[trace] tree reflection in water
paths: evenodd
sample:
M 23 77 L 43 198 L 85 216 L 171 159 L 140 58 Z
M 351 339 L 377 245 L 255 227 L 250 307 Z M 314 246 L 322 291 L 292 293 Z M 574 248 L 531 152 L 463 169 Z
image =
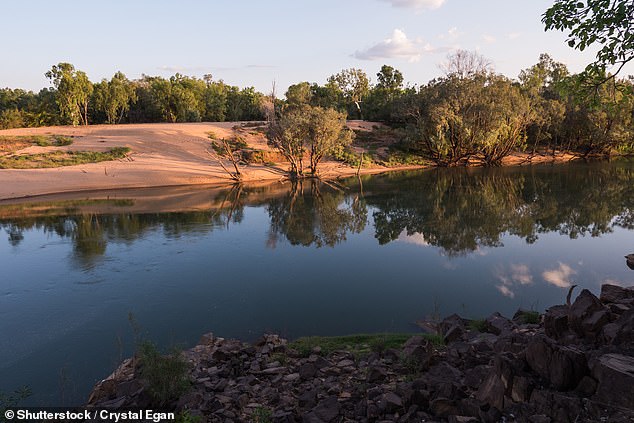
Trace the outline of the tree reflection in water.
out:
M 504 235 L 515 235 L 530 243 L 536 242 L 541 234 L 554 232 L 572 238 L 583 236 L 597 236 L 610 231 L 616 226 L 634 229 L 634 172 L 631 160 L 612 163 L 578 164 L 513 168 L 477 169 L 442 169 L 364 177 L 361 190 L 361 179 L 351 178 L 341 185 L 310 180 L 297 181 L 288 188 L 265 189 L 249 188 L 238 185 L 216 195 L 213 209 L 194 212 L 100 214 L 92 210 L 89 214 L 67 206 L 63 215 L 43 213 L 21 217 L 0 218 L 0 226 L 7 232 L 10 245 L 19 246 L 24 238 L 23 231 L 34 228 L 72 239 L 74 257 L 86 266 L 103 255 L 110 241 L 132 243 L 149 231 L 162 231 L 169 237 L 177 237 L 190 233 L 209 233 L 218 228 L 228 228 L 243 221 L 246 206 L 264 207 L 270 220 L 267 244 L 273 248 L 283 239 L 296 246 L 332 247 L 346 240 L 348 235 L 362 232 L 368 223 L 368 212 L 373 216 L 374 234 L 380 245 L 389 243 L 404 235 L 417 235 L 449 256 L 465 255 L 484 247 L 501 247 Z

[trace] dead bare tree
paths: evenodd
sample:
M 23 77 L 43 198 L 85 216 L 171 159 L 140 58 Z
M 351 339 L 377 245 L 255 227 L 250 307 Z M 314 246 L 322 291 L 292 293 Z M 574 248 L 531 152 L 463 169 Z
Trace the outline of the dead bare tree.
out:
M 207 150 L 208 155 L 217 162 L 218 162 L 225 172 L 233 179 L 238 182 L 242 181 L 242 173 L 239 167 L 239 158 L 234 154 L 235 152 L 227 139 L 223 138 L 219 139 L 212 139 L 212 146 L 211 150 Z M 233 172 L 224 164 L 223 160 L 227 160 L 235 167 Z
M 448 76 L 457 76 L 460 78 L 467 78 L 479 74 L 484 74 L 493 72 L 494 68 L 492 62 L 482 55 L 474 51 L 458 50 L 447 56 L 447 61 L 440 65 L 441 70 Z

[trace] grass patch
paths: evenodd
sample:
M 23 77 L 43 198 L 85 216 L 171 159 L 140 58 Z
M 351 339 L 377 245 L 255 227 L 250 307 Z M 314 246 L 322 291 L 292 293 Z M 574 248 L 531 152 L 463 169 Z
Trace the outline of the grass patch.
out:
M 253 415 L 253 419 L 254 423 L 272 423 L 273 414 L 271 410 L 267 408 L 261 406 L 256 408 Z
M 140 365 L 140 374 L 142 378 L 147 384 L 150 393 L 158 405 L 165 405 L 170 401 L 178 398 L 189 389 L 191 385 L 188 376 L 189 365 L 182 357 L 180 352 L 176 350 L 167 355 L 162 355 L 151 341 L 144 341 L 139 345 L 138 354 Z
M 540 324 L 540 316 L 539 312 L 535 311 L 529 311 L 523 310 L 518 312 L 514 318 L 518 323 L 523 324 Z
M 127 147 L 117 147 L 105 152 L 75 151 L 57 151 L 46 153 L 6 156 L 0 157 L 0 169 L 24 169 L 51 168 L 76 165 L 90 163 L 95 163 L 125 158 L 131 150 Z
M 32 135 L 30 136 L 0 136 L 0 153 L 11 153 L 33 145 L 42 147 L 55 146 L 67 146 L 73 143 L 72 137 L 60 135 Z
M 486 322 L 484 319 L 473 319 L 475 320 L 470 320 L 467 325 L 468 329 L 479 332 L 484 333 L 487 331 L 487 327 Z
M 321 347 L 321 355 L 327 355 L 335 351 L 347 351 L 359 356 L 369 355 L 372 352 L 380 352 L 392 348 L 400 348 L 413 336 L 419 335 L 426 338 L 436 345 L 443 345 L 442 337 L 438 337 L 431 335 L 414 333 L 382 333 L 380 334 L 362 334 L 345 336 L 325 337 L 316 336 L 299 338 L 289 343 L 288 347 L 300 355 L 306 357 L 310 355 L 315 347 Z

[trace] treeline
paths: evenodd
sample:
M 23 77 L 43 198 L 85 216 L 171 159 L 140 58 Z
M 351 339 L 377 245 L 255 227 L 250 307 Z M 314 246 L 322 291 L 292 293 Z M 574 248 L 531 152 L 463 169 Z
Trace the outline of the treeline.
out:
M 534 66 L 522 71 L 516 80 L 494 73 L 490 63 L 475 53 L 459 50 L 448 57 L 444 75 L 420 86 L 405 84 L 402 72 L 385 64 L 377 74 L 376 83 L 372 84 L 369 77 L 360 69 L 346 69 L 328 78 L 325 84 L 302 82 L 289 86 L 283 101 L 258 92 L 253 88 L 240 88 L 214 80 L 209 74 L 201 79 L 177 74 L 169 78 L 145 76 L 138 80 L 130 80 L 119 71 L 109 80 L 92 83 L 83 72 L 66 63 L 59 63 L 46 73 L 54 87 L 35 93 L 17 89 L 0 89 L 0 128 L 68 124 L 263 120 L 275 116 L 280 119 L 294 110 L 310 107 L 335 110 L 348 118 L 383 122 L 397 129 L 401 148 L 445 167 L 477 162 L 494 166 L 513 151 L 547 152 L 570 151 L 586 156 L 631 152 L 634 148 L 634 85 L 632 80 L 618 79 L 608 74 L 596 75 L 591 79 L 602 83 L 588 84 L 586 76 L 571 74 L 565 66 L 544 53 Z
M 104 79 L 97 83 L 92 83 L 84 72 L 67 63 L 59 63 L 46 73 L 53 86 L 36 93 L 19 89 L 0 89 L 0 129 L 23 127 L 60 125 L 170 122 L 235 121 L 262 120 L 263 114 L 261 108 L 263 95 L 251 87 L 241 89 L 213 79 L 210 74 L 201 79 L 177 74 L 169 78 L 143 75 L 141 79 L 131 81 L 119 71 L 109 80 Z

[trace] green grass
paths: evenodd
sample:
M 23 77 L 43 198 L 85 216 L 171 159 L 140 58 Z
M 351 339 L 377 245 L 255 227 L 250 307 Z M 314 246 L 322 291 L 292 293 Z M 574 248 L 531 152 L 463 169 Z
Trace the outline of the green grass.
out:
M 379 334 L 362 334 L 345 336 L 325 337 L 316 336 L 299 338 L 289 343 L 288 347 L 300 355 L 305 357 L 311 354 L 312 350 L 316 347 L 321 347 L 321 355 L 327 355 L 333 352 L 342 350 L 350 352 L 358 356 L 368 355 L 372 352 L 380 352 L 392 348 L 401 348 L 411 336 L 421 335 L 436 345 L 443 345 L 442 337 L 432 335 L 411 333 L 383 333 Z
M 34 145 L 42 147 L 55 146 L 67 146 L 73 143 L 72 137 L 60 135 L 30 135 L 28 136 L 0 136 L 0 152 L 12 152 Z
M 127 147 L 117 147 L 105 152 L 75 151 L 57 151 L 45 153 L 7 156 L 0 156 L 0 169 L 24 169 L 51 168 L 76 165 L 90 163 L 94 163 L 119 159 L 126 157 L 131 150 Z
M 487 327 L 486 322 L 484 319 L 476 319 L 469 321 L 467 325 L 468 329 L 479 332 L 483 333 L 487 331 Z
M 540 320 L 540 316 L 539 312 L 535 311 L 520 311 L 517 317 L 517 321 L 521 324 L 539 324 Z
M 149 341 L 144 341 L 139 345 L 138 354 L 140 365 L 140 374 L 142 379 L 146 382 L 149 392 L 158 405 L 165 405 L 171 400 L 177 399 L 188 390 L 191 386 L 188 375 L 189 365 L 182 357 L 180 352 L 176 350 L 167 355 L 161 354 L 153 343 Z
M 271 410 L 267 408 L 260 406 L 255 409 L 253 416 L 253 422 L 256 423 L 272 423 L 272 418 L 273 414 Z

